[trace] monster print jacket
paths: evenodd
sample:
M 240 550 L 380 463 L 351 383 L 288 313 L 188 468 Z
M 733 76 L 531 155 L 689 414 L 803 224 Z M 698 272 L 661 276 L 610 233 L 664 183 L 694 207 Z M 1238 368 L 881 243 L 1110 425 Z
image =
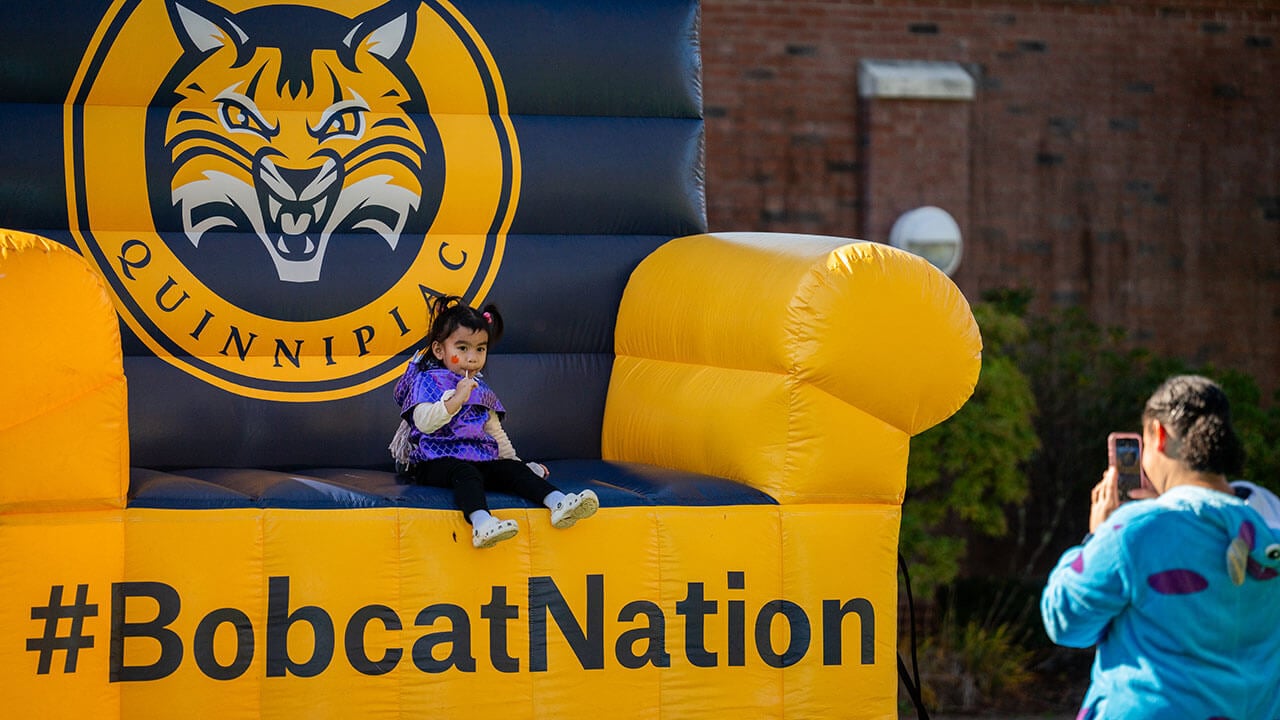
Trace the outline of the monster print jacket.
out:
M 1129 502 L 1118 509 L 1090 540 L 1066 551 L 1051 574 L 1041 600 L 1042 617 L 1049 637 L 1058 644 L 1075 647 L 1097 646 L 1090 685 L 1079 718 L 1231 718 L 1236 720 L 1280 718 L 1280 696 L 1276 684 L 1280 669 L 1280 534 L 1267 526 L 1257 512 L 1237 497 L 1205 488 L 1182 486 L 1170 490 L 1154 500 Z

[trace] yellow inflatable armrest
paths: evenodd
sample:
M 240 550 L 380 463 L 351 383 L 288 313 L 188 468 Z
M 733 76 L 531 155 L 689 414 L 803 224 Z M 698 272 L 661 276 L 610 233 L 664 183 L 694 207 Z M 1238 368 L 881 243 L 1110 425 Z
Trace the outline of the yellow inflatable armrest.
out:
M 70 510 L 124 506 L 128 482 L 127 400 L 117 316 L 102 280 L 77 253 L 64 246 L 38 236 L 0 229 L 0 378 L 0 512 Z
M 830 237 L 769 233 L 718 233 L 676 238 L 642 261 L 631 277 L 621 303 L 615 337 L 616 358 L 605 411 L 602 446 L 605 459 L 648 463 L 735 479 L 767 492 L 781 502 L 902 502 L 909 438 L 952 416 L 972 394 L 980 368 L 981 338 L 968 303 L 950 279 L 920 258 L 884 245 Z

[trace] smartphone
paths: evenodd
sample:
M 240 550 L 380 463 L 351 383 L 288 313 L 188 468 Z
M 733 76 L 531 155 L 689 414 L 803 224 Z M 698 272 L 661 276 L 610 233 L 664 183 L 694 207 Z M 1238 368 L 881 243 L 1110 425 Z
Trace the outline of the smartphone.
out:
M 1137 433 L 1113 432 L 1108 437 L 1107 442 L 1109 463 L 1117 469 L 1119 490 L 1123 501 L 1131 500 L 1130 491 L 1140 487 L 1150 487 L 1141 467 L 1142 451 L 1142 437 Z

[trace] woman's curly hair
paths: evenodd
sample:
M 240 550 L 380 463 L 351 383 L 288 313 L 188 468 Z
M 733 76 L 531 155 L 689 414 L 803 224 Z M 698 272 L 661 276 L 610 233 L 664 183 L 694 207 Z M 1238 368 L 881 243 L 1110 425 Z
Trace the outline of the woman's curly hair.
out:
M 1221 387 L 1208 378 L 1195 375 L 1182 375 L 1169 378 L 1149 397 L 1143 412 L 1143 420 L 1157 419 L 1166 429 L 1170 436 L 1165 452 L 1170 458 L 1183 460 L 1192 470 L 1232 476 L 1242 474 L 1245 457 L 1243 446 L 1232 425 L 1229 401 Z

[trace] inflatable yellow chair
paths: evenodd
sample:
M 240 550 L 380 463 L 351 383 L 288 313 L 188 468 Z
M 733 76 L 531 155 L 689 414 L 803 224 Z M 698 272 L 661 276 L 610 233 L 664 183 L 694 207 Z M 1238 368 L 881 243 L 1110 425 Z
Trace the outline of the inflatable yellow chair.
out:
M 897 541 L 910 438 L 956 412 L 974 389 L 982 347 L 969 307 L 954 284 L 922 260 L 879 244 L 817 236 L 705 232 L 696 2 L 622 4 L 368 1 L 309 5 L 193 0 L 134 0 L 109 7 L 73 0 L 34 9 L 0 31 L 0 64 L 28 63 L 32 85 L 5 90 L 0 118 L 24 147 L 0 158 L 24 183 L 0 183 L 0 265 L 0 683 L 10 715 L 47 718 L 707 718 L 882 718 L 896 715 Z M 523 458 L 544 461 L 563 490 L 595 489 L 602 510 L 566 532 L 550 528 L 547 510 L 499 493 L 489 496 L 496 515 L 520 521 L 517 539 L 477 551 L 449 492 L 397 477 L 386 448 L 399 419 L 390 389 L 425 332 L 424 299 L 444 291 L 499 304 L 510 326 L 485 371 L 509 411 L 504 425 Z

